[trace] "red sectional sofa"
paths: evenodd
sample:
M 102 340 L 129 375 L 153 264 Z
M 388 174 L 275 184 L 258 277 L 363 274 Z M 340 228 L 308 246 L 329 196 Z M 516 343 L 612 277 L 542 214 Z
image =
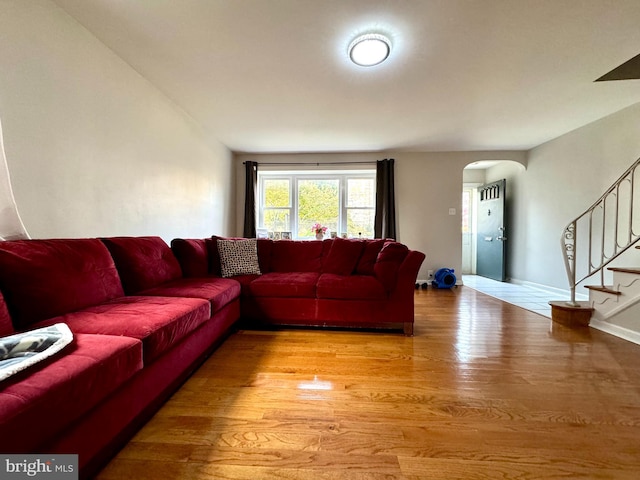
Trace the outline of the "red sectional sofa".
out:
M 275 241 L 260 238 L 256 241 L 260 274 L 233 276 L 242 285 L 241 302 L 242 319 L 261 324 L 399 329 L 412 336 L 414 317 L 414 288 L 418 271 L 425 257 L 423 253 L 409 250 L 406 246 L 391 240 L 348 240 L 339 238 L 320 241 Z M 220 276 L 220 258 L 216 243 L 220 237 L 208 239 L 173 239 L 171 246 L 182 267 L 185 276 L 201 277 L 207 275 Z
M 217 239 L 174 239 L 170 248 L 160 237 L 118 237 L 101 239 L 28 240 L 0 242 L 0 337 L 59 323 L 66 323 L 74 334 L 74 342 L 53 357 L 0 382 L 0 453 L 78 453 L 81 478 L 91 477 L 114 454 L 223 339 L 240 318 L 263 324 L 388 328 L 402 329 L 409 336 L 413 331 L 413 293 L 416 274 L 425 256 L 391 240 L 349 241 L 341 239 L 311 242 L 254 240 L 261 273 L 221 279 Z

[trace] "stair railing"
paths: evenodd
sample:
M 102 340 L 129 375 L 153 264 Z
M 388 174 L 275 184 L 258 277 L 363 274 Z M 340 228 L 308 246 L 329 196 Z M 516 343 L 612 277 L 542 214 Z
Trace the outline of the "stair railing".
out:
M 635 196 L 635 189 L 640 187 L 640 178 L 635 177 L 640 174 L 640 157 L 620 177 L 596 202 L 583 213 L 570 222 L 565 228 L 561 239 L 564 261 L 571 292 L 571 299 L 568 305 L 579 306 L 576 300 L 576 286 L 593 275 L 600 273 L 600 286 L 604 287 L 604 270 L 606 266 L 640 240 L 640 235 L 634 228 L 640 226 L 640 218 L 637 218 L 635 201 L 640 201 L 640 193 Z

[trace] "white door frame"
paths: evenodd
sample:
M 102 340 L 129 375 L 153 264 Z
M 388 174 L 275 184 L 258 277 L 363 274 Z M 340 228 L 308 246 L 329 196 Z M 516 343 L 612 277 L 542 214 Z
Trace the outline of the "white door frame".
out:
M 476 260 L 477 256 L 475 239 L 477 230 L 477 188 L 483 183 L 463 183 L 462 213 L 463 215 L 461 226 L 462 234 L 462 275 L 467 274 L 476 275 Z M 465 233 L 463 229 L 464 225 L 465 208 L 468 213 L 469 218 L 468 222 L 470 230 Z M 468 205 L 464 204 L 464 192 L 469 192 L 468 200 Z

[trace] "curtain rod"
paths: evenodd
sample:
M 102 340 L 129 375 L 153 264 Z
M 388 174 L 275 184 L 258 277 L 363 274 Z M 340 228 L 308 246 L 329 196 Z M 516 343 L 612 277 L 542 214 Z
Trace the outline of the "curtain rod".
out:
M 377 163 L 374 161 L 362 161 L 358 162 L 296 162 L 268 162 L 264 163 L 254 162 L 259 165 L 263 165 L 267 166 L 271 165 L 278 166 L 309 166 L 340 165 L 352 165 L 363 164 L 370 165 L 374 165 Z M 246 161 L 241 164 L 245 165 Z

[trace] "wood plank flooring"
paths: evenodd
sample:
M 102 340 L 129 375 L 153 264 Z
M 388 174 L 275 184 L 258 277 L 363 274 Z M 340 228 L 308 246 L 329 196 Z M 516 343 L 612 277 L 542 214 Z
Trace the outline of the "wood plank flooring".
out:
M 303 330 L 261 331 L 242 330 L 229 338 L 99 475 L 100 480 L 144 479 L 326 479 L 640 479 L 640 347 L 590 328 L 578 331 L 552 325 L 549 319 L 464 287 L 447 290 L 417 291 L 415 337 L 385 333 Z

